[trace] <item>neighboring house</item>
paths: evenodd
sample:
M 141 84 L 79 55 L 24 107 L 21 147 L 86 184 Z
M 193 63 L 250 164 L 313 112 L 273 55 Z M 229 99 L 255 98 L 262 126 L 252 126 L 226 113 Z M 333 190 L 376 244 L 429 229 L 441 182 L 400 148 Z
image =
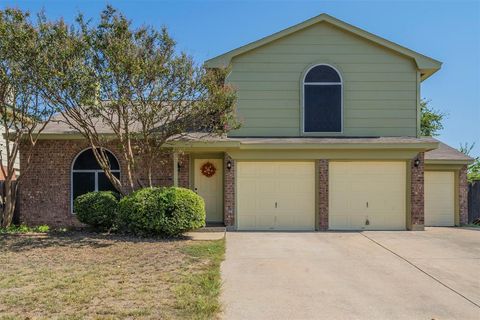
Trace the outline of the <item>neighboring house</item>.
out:
M 2 164 L 6 170 L 7 165 L 6 142 L 4 135 L 5 131 L 3 126 L 1 124 L 0 127 L 0 151 L 2 160 L 1 166 Z M 18 155 L 14 166 L 17 175 L 19 172 L 20 165 L 19 162 L 20 158 Z M 4 178 L 2 170 L 0 170 L 0 181 L 2 181 L 6 178 Z
M 422 82 L 440 69 L 440 62 L 323 14 L 297 25 L 209 60 L 205 63 L 211 68 L 232 66 L 227 81 L 238 88 L 238 115 L 244 126 L 222 139 L 184 143 L 177 145 L 182 153 L 169 155 L 155 170 L 155 182 L 159 185 L 178 185 L 196 190 L 206 201 L 208 222 L 223 223 L 234 230 L 423 230 L 425 225 L 452 226 L 467 222 L 467 193 L 466 166 L 472 159 L 432 138 L 420 137 L 420 87 Z M 80 135 L 64 125 L 52 122 L 44 131 L 36 149 L 32 164 L 20 192 L 20 210 L 23 221 L 34 224 L 73 225 L 78 224 L 72 211 L 72 198 L 87 191 L 111 188 Z M 118 175 L 125 181 L 125 164 L 112 142 L 111 161 Z M 213 175 L 207 170 L 209 166 L 216 169 Z

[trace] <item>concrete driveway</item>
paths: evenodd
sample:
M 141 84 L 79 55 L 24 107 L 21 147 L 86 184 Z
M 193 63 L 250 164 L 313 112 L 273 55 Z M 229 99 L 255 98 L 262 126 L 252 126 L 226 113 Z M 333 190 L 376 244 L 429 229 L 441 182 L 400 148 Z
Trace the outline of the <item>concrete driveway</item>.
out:
M 227 233 L 227 245 L 226 260 L 222 263 L 224 319 L 437 319 L 480 319 L 480 229 L 429 228 L 424 232 L 371 232 L 281 233 L 233 232 Z

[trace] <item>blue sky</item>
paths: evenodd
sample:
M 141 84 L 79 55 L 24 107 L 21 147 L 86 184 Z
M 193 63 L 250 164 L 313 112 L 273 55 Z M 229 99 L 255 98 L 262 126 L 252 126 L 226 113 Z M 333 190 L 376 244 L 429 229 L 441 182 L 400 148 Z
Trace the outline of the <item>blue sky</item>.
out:
M 454 147 L 464 142 L 476 142 L 474 155 L 480 156 L 480 0 L 468 1 L 260 1 L 115 1 L 64 0 L 10 1 L 0 0 L 1 7 L 11 6 L 35 12 L 43 8 L 50 18 L 62 18 L 71 22 L 78 12 L 82 12 L 88 17 L 95 18 L 108 2 L 123 12 L 136 24 L 148 24 L 156 27 L 167 26 L 172 36 L 176 39 L 179 49 L 192 55 L 200 62 L 237 47 L 322 13 L 327 13 L 356 26 L 443 62 L 442 69 L 422 84 L 422 97 L 429 99 L 435 108 L 447 114 L 443 130 L 439 138 Z

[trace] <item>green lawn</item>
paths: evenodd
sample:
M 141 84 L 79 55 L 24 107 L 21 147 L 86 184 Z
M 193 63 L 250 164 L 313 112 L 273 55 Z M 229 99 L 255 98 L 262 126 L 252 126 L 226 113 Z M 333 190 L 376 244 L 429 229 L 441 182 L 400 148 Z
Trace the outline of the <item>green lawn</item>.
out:
M 165 240 L 145 239 L 88 233 L 74 232 L 70 233 L 45 235 L 0 235 L 0 319 L 212 319 L 216 318 L 221 308 L 218 299 L 221 285 L 220 272 L 220 264 L 223 259 L 225 247 L 224 240 L 214 241 Z

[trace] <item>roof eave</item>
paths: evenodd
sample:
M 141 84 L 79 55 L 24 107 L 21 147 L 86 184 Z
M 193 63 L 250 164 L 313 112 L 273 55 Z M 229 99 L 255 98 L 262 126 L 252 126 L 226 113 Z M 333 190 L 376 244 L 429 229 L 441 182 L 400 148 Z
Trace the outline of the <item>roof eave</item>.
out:
M 429 164 L 434 165 L 432 164 L 441 165 L 468 165 L 473 163 L 474 161 L 473 159 L 467 160 L 469 159 L 455 159 L 457 160 L 451 159 L 425 159 L 425 164 Z

